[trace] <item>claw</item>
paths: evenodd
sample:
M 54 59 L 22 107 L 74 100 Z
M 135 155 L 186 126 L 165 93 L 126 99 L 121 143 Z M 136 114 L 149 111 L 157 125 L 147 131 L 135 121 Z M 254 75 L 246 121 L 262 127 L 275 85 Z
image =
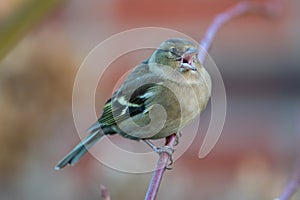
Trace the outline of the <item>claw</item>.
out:
M 169 155 L 170 163 L 169 162 L 168 166 L 172 165 L 174 161 L 173 157 L 174 149 L 172 147 L 168 146 L 162 146 L 164 147 L 154 149 L 154 151 L 158 153 L 159 154 L 163 153 L 167 153 Z
M 160 155 L 162 153 L 167 153 L 169 155 L 170 163 L 167 165 L 169 166 L 165 168 L 168 169 L 172 169 L 168 167 L 173 164 L 174 160 L 173 157 L 174 149 L 172 147 L 168 146 L 156 147 L 151 141 L 147 140 L 142 140 L 151 147 L 154 151 Z
M 176 134 L 176 140 L 174 146 L 177 146 L 179 144 L 179 140 L 182 135 L 182 132 L 180 131 L 179 130 Z

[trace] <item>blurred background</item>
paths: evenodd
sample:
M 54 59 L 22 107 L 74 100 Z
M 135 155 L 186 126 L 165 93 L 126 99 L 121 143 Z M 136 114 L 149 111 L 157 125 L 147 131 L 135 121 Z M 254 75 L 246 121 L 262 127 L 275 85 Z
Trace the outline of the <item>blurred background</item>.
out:
M 54 166 L 79 140 L 72 117 L 72 89 L 77 70 L 85 57 L 98 43 L 117 33 L 131 28 L 153 26 L 175 29 L 199 41 L 215 15 L 235 4 L 239 0 L 190 0 L 182 1 L 134 0 L 88 1 L 72 0 L 61 1 L 55 0 L 0 0 L 0 106 L 0 199 L 100 199 L 100 184 L 107 185 L 113 199 L 143 199 L 152 174 L 127 174 L 108 168 L 87 155 L 74 167 L 69 167 L 61 171 L 55 171 Z M 210 116 L 209 107 L 201 116 L 201 129 L 189 149 L 174 165 L 172 170 L 166 172 L 157 199 L 182 199 L 229 200 L 236 199 L 251 200 L 256 199 L 269 200 L 279 195 L 291 177 L 294 165 L 299 156 L 300 126 L 300 61 L 299 57 L 300 45 L 299 9 L 300 0 L 284 1 L 284 9 L 281 17 L 270 19 L 257 15 L 249 14 L 234 20 L 225 26 L 217 35 L 210 53 L 223 77 L 227 94 L 227 117 L 222 135 L 212 152 L 205 159 L 199 160 L 198 154 Z M 133 67 L 150 55 L 151 51 L 145 53 L 126 56 L 122 62 L 115 62 L 120 66 L 108 73 L 105 85 L 101 83 L 97 92 L 98 114 L 124 71 Z M 293 199 L 300 199 L 299 191 Z M 156 162 L 148 162 L 154 167 Z M 188 129 L 183 134 L 188 134 Z

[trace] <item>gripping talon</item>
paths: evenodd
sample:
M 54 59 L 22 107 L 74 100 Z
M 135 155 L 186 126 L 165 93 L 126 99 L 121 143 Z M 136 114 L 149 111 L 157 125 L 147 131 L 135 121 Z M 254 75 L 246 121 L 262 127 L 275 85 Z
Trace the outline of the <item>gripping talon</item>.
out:
M 174 149 L 172 147 L 168 146 L 162 146 L 164 147 L 154 149 L 155 152 L 159 154 L 163 153 L 167 153 L 169 155 L 170 163 L 169 162 L 168 166 L 172 165 L 174 161 L 173 157 Z
M 150 146 L 154 151 L 160 155 L 162 153 L 167 153 L 169 155 L 170 163 L 169 162 L 168 167 L 165 168 L 168 169 L 172 169 L 169 166 L 173 164 L 174 160 L 173 157 L 174 149 L 172 147 L 168 146 L 156 147 L 151 141 L 144 139 L 146 140 L 143 140 L 146 144 Z
M 177 146 L 179 144 L 179 140 L 182 135 L 182 132 L 180 131 L 179 130 L 176 134 L 176 138 L 174 146 Z

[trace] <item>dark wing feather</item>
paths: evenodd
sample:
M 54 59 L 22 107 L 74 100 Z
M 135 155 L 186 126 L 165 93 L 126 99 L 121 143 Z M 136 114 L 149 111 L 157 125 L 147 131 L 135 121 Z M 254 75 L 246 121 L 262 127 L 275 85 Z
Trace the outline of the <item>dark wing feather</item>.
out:
M 103 127 L 105 127 L 118 124 L 115 122 L 120 122 L 127 119 L 128 117 L 132 117 L 136 115 L 140 114 L 144 112 L 146 108 L 146 103 L 149 99 L 150 98 L 141 97 L 157 84 L 153 83 L 151 84 L 147 84 L 137 89 L 136 90 L 131 96 L 131 97 L 124 96 L 123 94 L 123 98 L 126 102 L 128 98 L 128 105 L 121 104 L 119 100 L 121 98 L 116 95 L 112 98 L 107 101 L 104 107 L 103 113 L 99 120 L 98 120 Z
M 151 73 L 149 73 L 149 68 L 147 64 L 142 64 L 135 68 L 129 76 L 120 89 L 115 92 L 111 99 L 107 101 L 104 107 L 102 116 L 98 120 L 102 129 L 107 129 L 106 134 L 109 134 L 116 131 L 114 130 L 110 130 L 110 127 L 116 127 L 117 124 L 131 117 L 136 116 L 140 114 L 145 114 L 144 112 L 147 107 L 151 105 L 152 100 L 151 96 L 145 94 L 153 89 L 157 84 L 161 82 L 158 78 Z

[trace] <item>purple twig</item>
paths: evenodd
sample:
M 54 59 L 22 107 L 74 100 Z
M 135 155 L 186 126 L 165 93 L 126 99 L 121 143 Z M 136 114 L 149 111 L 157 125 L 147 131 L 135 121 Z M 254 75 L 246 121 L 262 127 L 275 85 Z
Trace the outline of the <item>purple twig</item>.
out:
M 170 160 L 169 154 L 165 153 L 161 153 L 159 157 L 159 159 L 156 165 L 155 170 L 153 173 L 153 175 L 145 197 L 145 200 L 154 200 L 156 197 L 161 181 L 166 168 L 168 166 L 169 158 Z M 166 138 L 166 142 L 165 145 L 168 146 L 173 147 L 176 142 L 176 134 L 174 134 Z
M 100 185 L 100 190 L 102 199 L 105 200 L 111 200 L 107 187 L 103 185 Z
M 280 197 L 274 200 L 289 200 L 294 194 L 298 189 L 300 184 L 300 170 L 298 169 L 297 169 L 298 171 L 286 187 Z
M 237 4 L 233 7 L 222 13 L 216 16 L 213 22 L 208 29 L 205 35 L 201 41 L 199 50 L 198 54 L 198 58 L 201 63 L 204 64 L 207 54 L 211 47 L 214 39 L 218 30 L 226 23 L 233 19 L 234 18 L 250 12 L 262 14 L 268 17 L 276 17 L 281 15 L 282 13 L 282 4 L 281 0 L 269 0 L 268 2 L 262 3 L 244 1 Z
M 203 48 L 199 48 L 198 57 L 199 61 L 204 64 L 208 52 L 212 45 L 212 43 L 215 37 L 217 32 L 224 24 L 228 22 L 234 18 L 246 13 L 251 12 L 260 13 L 272 17 L 281 15 L 282 9 L 281 0 L 270 0 L 264 3 L 250 2 L 246 1 L 238 3 L 237 5 L 226 11 L 216 16 L 216 18 L 208 29 L 203 39 L 201 40 L 200 45 Z M 169 155 L 166 153 L 161 153 L 154 172 L 145 197 L 145 200 L 154 200 L 156 197 L 163 175 L 168 164 L 169 159 Z M 176 139 L 176 133 L 166 138 L 166 145 L 172 147 L 174 146 Z

